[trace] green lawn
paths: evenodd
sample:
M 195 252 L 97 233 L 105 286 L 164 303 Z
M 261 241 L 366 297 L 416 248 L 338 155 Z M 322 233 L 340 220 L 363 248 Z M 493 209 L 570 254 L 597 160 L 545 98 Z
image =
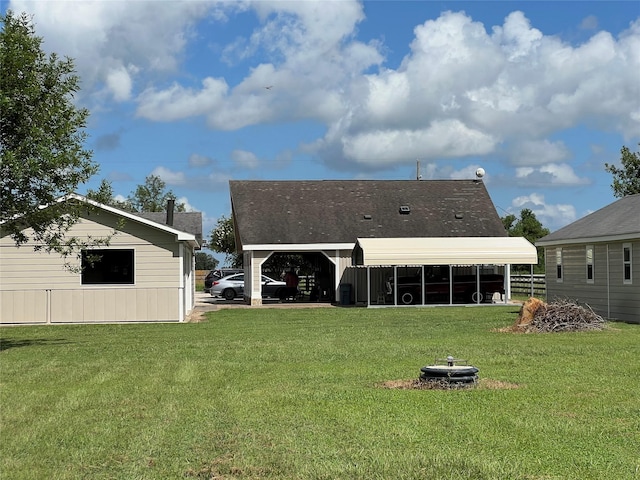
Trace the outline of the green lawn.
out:
M 547 334 L 513 334 L 496 331 L 515 322 L 517 307 L 481 307 L 369 309 L 350 308 L 222 310 L 208 315 L 206 322 L 190 324 L 98 325 L 0 328 L 0 479 L 453 479 L 640 479 L 640 326 L 615 323 L 602 332 Z M 449 354 L 467 359 L 480 370 L 481 384 L 475 389 L 441 391 L 382 388 L 383 382 L 417 379 L 421 367 Z

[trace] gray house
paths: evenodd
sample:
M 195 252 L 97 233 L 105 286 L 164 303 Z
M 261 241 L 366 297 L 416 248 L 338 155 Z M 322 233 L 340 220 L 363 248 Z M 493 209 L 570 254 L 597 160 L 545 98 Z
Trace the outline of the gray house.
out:
M 570 224 L 540 239 L 536 244 L 545 248 L 546 256 L 546 275 L 547 299 L 564 298 L 587 304 L 597 313 L 607 318 L 640 323 L 640 193 L 625 197 Z
M 393 292 L 388 291 L 389 277 L 410 274 L 416 276 L 419 284 L 433 269 L 425 271 L 425 265 L 439 267 L 438 274 L 452 278 L 457 274 L 476 275 L 481 272 L 508 273 L 509 263 L 537 263 L 535 247 L 521 238 L 509 238 L 484 185 L 480 180 L 379 181 L 367 180 L 326 180 L 322 181 L 230 181 L 230 191 L 237 250 L 243 254 L 245 273 L 245 300 L 254 306 L 262 303 L 260 279 L 263 265 L 272 255 L 285 254 L 302 255 L 315 266 L 315 274 L 329 300 L 343 303 L 380 304 L 396 303 Z M 453 237 L 466 240 L 447 247 Z M 434 242 L 446 250 L 447 256 L 441 257 L 441 248 L 433 248 Z M 425 245 L 424 238 L 432 239 L 431 248 Z M 386 240 L 374 245 L 366 239 Z M 424 299 L 412 299 L 412 303 L 424 303 Z

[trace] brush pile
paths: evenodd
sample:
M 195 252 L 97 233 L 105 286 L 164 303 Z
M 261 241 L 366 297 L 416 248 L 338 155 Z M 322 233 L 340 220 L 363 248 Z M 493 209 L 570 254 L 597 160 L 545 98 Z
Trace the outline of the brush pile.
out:
M 579 305 L 575 302 L 567 300 L 557 300 L 552 303 L 547 304 L 535 298 L 530 298 L 522 307 L 514 327 L 514 331 L 525 332 L 549 332 L 603 330 L 606 321 L 588 306 L 584 307 Z

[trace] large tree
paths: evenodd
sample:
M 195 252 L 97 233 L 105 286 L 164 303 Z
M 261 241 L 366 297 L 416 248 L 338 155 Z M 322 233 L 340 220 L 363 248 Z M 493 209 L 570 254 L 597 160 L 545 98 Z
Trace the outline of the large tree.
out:
M 640 152 L 632 152 L 624 145 L 621 150 L 621 169 L 612 164 L 605 163 L 605 170 L 613 175 L 613 182 L 611 186 L 614 192 L 614 196 L 619 198 L 629 195 L 640 193 Z
M 89 189 L 85 196 L 88 198 L 103 204 L 112 206 L 130 212 L 134 211 L 132 207 L 128 201 L 121 201 L 116 199 L 113 192 L 113 188 L 111 184 L 108 180 L 103 179 L 100 184 L 97 190 Z
M 506 216 L 501 218 L 504 226 L 507 231 L 508 235 L 513 237 L 518 236 L 523 237 L 533 244 L 539 239 L 549 234 L 549 229 L 544 227 L 536 217 L 533 211 L 529 209 L 522 209 L 519 218 L 512 214 Z M 537 247 L 538 263 L 534 268 L 534 273 L 543 273 L 545 269 L 544 249 L 541 247 Z M 526 266 L 518 265 L 513 267 L 517 271 L 522 271 L 527 272 L 528 270 Z
M 166 211 L 167 205 L 169 200 L 176 201 L 176 196 L 171 190 L 166 191 L 166 184 L 159 176 L 153 175 L 147 176 L 143 185 L 138 185 L 136 189 L 127 199 L 127 200 L 134 212 L 162 212 Z M 185 205 L 182 203 L 175 203 L 174 207 L 177 212 L 185 212 Z
M 223 216 L 219 218 L 216 225 L 210 234 L 210 249 L 216 252 L 225 254 L 225 263 L 232 267 L 237 267 L 239 268 L 243 266 L 242 256 L 236 252 L 235 236 L 233 220 L 231 217 L 227 217 L 223 215 Z
M 205 252 L 196 252 L 195 257 L 195 266 L 196 270 L 212 270 L 217 268 L 219 261 L 209 254 Z
M 79 78 L 75 73 L 73 61 L 69 58 L 61 59 L 54 53 L 47 55 L 42 50 L 42 39 L 36 36 L 31 19 L 25 14 L 16 16 L 9 10 L 5 16 L 1 16 L 0 45 L 0 218 L 3 236 L 9 235 L 19 245 L 31 242 L 38 249 L 57 252 L 65 256 L 77 251 L 79 241 L 66 235 L 72 225 L 77 222 L 82 206 L 73 202 L 58 202 L 60 198 L 72 193 L 99 169 L 92 159 L 92 152 L 83 147 L 87 135 L 84 131 L 89 113 L 87 109 L 75 107 L 72 96 L 79 91 Z M 31 227 L 29 235 L 25 231 L 25 227 Z

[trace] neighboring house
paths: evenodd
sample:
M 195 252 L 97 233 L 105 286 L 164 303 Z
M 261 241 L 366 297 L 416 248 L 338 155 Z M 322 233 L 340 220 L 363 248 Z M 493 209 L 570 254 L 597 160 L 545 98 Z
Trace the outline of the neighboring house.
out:
M 504 268 L 513 259 L 518 259 L 512 263 L 537 263 L 534 245 L 508 236 L 482 181 L 478 180 L 382 181 L 357 181 L 326 180 L 322 181 L 230 181 L 230 191 L 237 252 L 242 252 L 245 269 L 245 299 L 253 305 L 262 304 L 259 280 L 263 263 L 273 254 L 301 254 L 315 266 L 316 280 L 332 302 L 341 299 L 341 286 L 350 286 L 349 302 L 371 304 L 370 295 L 378 296 L 378 291 L 386 283 L 388 270 L 376 269 L 372 275 L 366 251 L 354 258 L 354 246 L 365 244 L 357 239 L 383 239 L 402 238 L 407 239 L 440 238 L 445 245 L 450 237 L 476 238 L 481 237 L 501 239 L 486 247 L 498 254 L 490 257 Z M 470 275 L 486 267 L 487 255 L 458 257 Z M 397 275 L 397 266 L 424 265 L 425 257 L 413 257 L 394 257 L 391 273 Z M 417 245 L 399 247 L 388 241 L 388 248 L 397 253 L 410 253 Z M 506 244 L 517 245 L 521 255 L 515 257 L 508 255 Z M 426 261 L 433 265 L 443 265 L 439 259 L 432 257 Z M 467 243 L 467 253 L 474 251 L 472 240 Z M 455 254 L 458 247 L 450 247 L 449 252 Z
M 198 238 L 202 235 L 201 213 L 174 213 L 174 226 L 168 226 L 159 216 L 155 221 L 89 200 L 79 195 L 70 195 L 63 201 L 80 202 L 87 206 L 77 223 L 71 229 L 68 235 L 83 238 L 105 238 L 117 232 L 106 246 L 83 251 L 80 259 L 72 259 L 73 266 L 83 268 L 73 272 L 64 268 L 64 260 L 56 253 L 35 252 L 31 242 L 16 248 L 13 239 L 3 233 L 0 239 L 0 324 L 52 323 L 129 322 L 184 321 L 194 307 L 195 287 L 195 250 L 199 248 Z M 181 230 L 180 225 L 187 225 L 191 232 Z
M 538 240 L 535 245 L 545 247 L 546 267 L 546 287 L 548 302 L 557 298 L 572 300 L 587 304 L 597 313 L 607 318 L 640 323 L 640 193 L 624 197 L 609 205 L 586 216 Z

